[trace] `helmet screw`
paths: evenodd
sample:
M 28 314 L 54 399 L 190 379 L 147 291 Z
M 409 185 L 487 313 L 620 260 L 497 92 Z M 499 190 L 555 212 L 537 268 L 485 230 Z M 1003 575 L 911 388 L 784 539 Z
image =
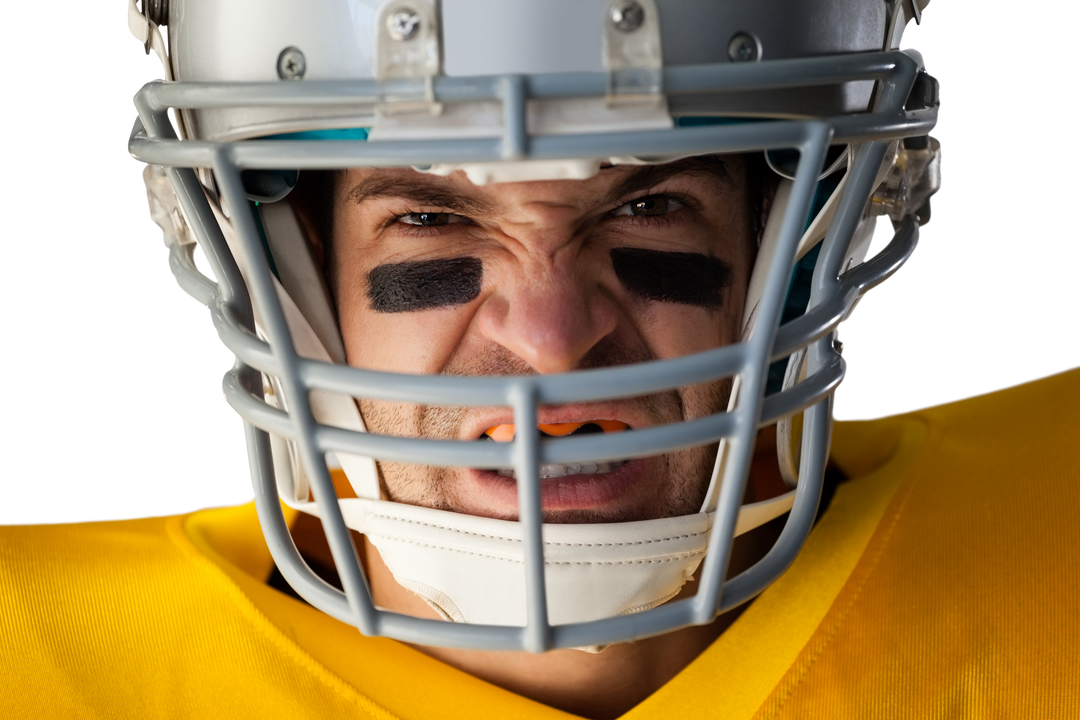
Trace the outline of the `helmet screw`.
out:
M 387 17 L 387 27 L 390 37 L 396 41 L 404 41 L 413 38 L 417 33 L 419 29 L 421 20 L 419 14 L 413 10 L 406 8 L 392 14 Z
M 277 63 L 277 70 L 279 78 L 286 80 L 298 80 L 302 79 L 306 71 L 306 60 L 304 54 L 298 48 L 290 46 L 283 49 L 279 55 Z
M 731 61 L 736 62 L 752 62 L 760 59 L 761 52 L 760 43 L 754 35 L 744 32 L 738 32 L 730 40 L 728 46 L 728 55 Z
M 620 2 L 612 6 L 610 12 L 610 19 L 615 28 L 620 31 L 626 33 L 634 32 L 640 28 L 644 22 L 645 18 L 645 12 L 643 7 L 637 2 L 633 0 L 629 0 L 625 2 Z

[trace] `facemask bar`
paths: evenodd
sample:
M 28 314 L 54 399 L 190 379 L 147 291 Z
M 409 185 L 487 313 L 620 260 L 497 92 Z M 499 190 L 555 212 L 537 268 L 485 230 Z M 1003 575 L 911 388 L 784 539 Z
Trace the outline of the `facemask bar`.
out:
M 666 92 L 700 92 L 791 87 L 793 74 L 806 85 L 870 79 L 882 80 L 874 113 L 816 121 L 797 121 L 586 135 L 527 137 L 523 110 L 526 97 L 604 95 L 606 74 L 468 79 L 437 78 L 433 87 L 437 101 L 501 98 L 504 109 L 504 137 L 492 139 L 375 142 L 323 141 L 176 142 L 166 114 L 168 108 L 352 104 L 378 96 L 371 82 L 150 84 L 135 99 L 140 112 L 129 146 L 136 158 L 165 167 L 187 222 L 204 247 L 219 283 L 196 279 L 189 252 L 172 247 L 172 266 L 183 287 L 208 305 L 220 336 L 239 360 L 222 384 L 229 402 L 244 417 L 259 516 L 273 557 L 287 580 L 312 605 L 370 635 L 383 635 L 418 643 L 472 648 L 540 650 L 609 644 L 712 621 L 717 613 L 752 598 L 791 563 L 813 524 L 829 442 L 832 393 L 844 374 L 843 360 L 832 350 L 832 331 L 861 293 L 896 270 L 913 248 L 918 229 L 910 217 L 901 222 L 897 236 L 882 255 L 839 277 L 846 246 L 872 188 L 887 144 L 879 139 L 926 134 L 934 123 L 935 110 L 904 112 L 903 105 L 919 67 L 907 54 L 891 52 L 733 67 L 726 65 L 664 69 Z M 294 350 L 240 179 L 241 170 L 288 167 L 301 169 L 625 155 L 628 147 L 636 154 L 665 157 L 796 147 L 801 155 L 776 255 L 792 262 L 772 264 L 753 330 L 745 342 L 682 358 L 554 376 L 450 378 L 383 373 L 321 363 L 299 357 Z M 516 469 L 527 579 L 528 623 L 523 627 L 461 625 L 410 617 L 375 609 L 323 458 L 328 450 L 421 464 Z M 730 454 L 697 596 L 637 614 L 572 625 L 550 626 L 547 618 L 538 470 L 540 464 L 615 460 L 715 442 L 726 437 Z M 803 451 L 796 501 L 780 539 L 761 562 L 737 577 L 723 583 L 757 428 L 805 409 Z M 313 389 L 369 398 L 430 404 L 512 406 L 518 433 L 512 443 L 474 443 L 368 435 L 317 424 L 306 395 Z M 538 406 L 636 396 L 732 376 L 741 380 L 740 398 L 733 411 L 621 435 L 541 441 L 535 429 Z M 829 143 L 859 144 L 848 186 L 823 248 L 807 314 L 776 331 L 793 258 Z M 294 546 L 279 506 L 268 432 L 295 441 L 310 481 L 344 591 L 333 589 L 309 570 Z M 192 167 L 212 167 L 223 206 L 238 233 L 244 277 L 233 259 Z M 808 345 L 806 381 L 763 400 L 768 363 Z M 291 405 L 288 415 L 262 402 L 262 373 L 278 377 Z M 248 291 L 257 301 L 265 343 L 257 337 Z

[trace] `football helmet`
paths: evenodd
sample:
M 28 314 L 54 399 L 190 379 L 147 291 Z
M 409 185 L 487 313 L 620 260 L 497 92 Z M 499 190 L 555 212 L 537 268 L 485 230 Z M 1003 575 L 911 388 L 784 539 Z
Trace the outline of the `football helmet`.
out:
M 129 151 L 143 163 L 153 217 L 164 230 L 172 270 L 182 288 L 207 306 L 220 337 L 238 359 L 223 381 L 225 397 L 244 419 L 258 514 L 275 563 L 304 600 L 362 632 L 423 644 L 492 649 L 594 648 L 704 623 L 759 594 L 791 564 L 814 524 L 829 449 L 832 394 L 845 373 L 835 331 L 863 293 L 895 272 L 913 251 L 938 181 L 939 144 L 928 135 L 938 114 L 937 85 L 916 52 L 898 50 L 904 26 L 920 19 L 925 0 L 303 0 L 129 0 L 129 24 L 136 37 L 161 56 L 167 76 L 140 89 Z M 407 167 L 437 175 L 462 170 L 472 183 L 589 178 L 604 164 L 655 163 L 718 153 L 762 153 L 778 178 L 750 280 L 740 342 L 684 357 L 550 375 L 426 376 L 349 367 L 326 280 L 288 195 L 303 172 L 336 168 Z M 701 512 L 656 520 L 581 524 L 543 523 L 540 498 L 543 475 L 713 443 L 719 448 Z M 633 397 L 725 379 L 733 383 L 727 409 L 701 418 L 629 432 L 547 437 L 536 431 L 540 407 Z M 392 502 L 381 489 L 378 461 L 495 469 L 516 477 L 520 519 L 511 522 Z M 518 430 L 509 442 L 457 441 L 367 433 L 356 398 L 426 405 L 510 408 Z M 424 598 L 447 622 L 408 616 L 376 607 L 349 530 L 366 534 L 400 584 Z M 280 503 L 321 518 L 340 579 L 340 590 L 316 576 L 296 549 Z M 757 431 L 774 423 L 778 430 L 778 464 L 791 490 L 769 501 L 742 503 Z M 734 537 L 786 513 L 783 532 L 761 561 L 734 577 L 726 577 Z M 896 235 L 876 257 L 864 259 L 877 215 L 890 216 Z M 356 497 L 337 492 L 331 475 L 338 463 Z M 694 596 L 670 601 L 696 573 L 700 583 Z M 204 253 L 213 277 L 195 266 L 196 244 Z

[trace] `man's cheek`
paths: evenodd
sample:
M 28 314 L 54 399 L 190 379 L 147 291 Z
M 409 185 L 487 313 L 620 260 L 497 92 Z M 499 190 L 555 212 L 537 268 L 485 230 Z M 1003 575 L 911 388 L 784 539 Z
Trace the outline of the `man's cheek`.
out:
M 374 268 L 367 275 L 368 286 L 367 295 L 371 310 L 380 313 L 404 313 L 465 304 L 477 298 L 481 290 L 483 278 L 483 265 L 480 259 L 469 257 L 386 264 Z
M 713 310 L 722 309 L 725 292 L 731 284 L 732 268 L 728 263 L 718 258 L 698 253 L 670 252 L 639 248 L 622 247 L 611 249 L 610 254 L 615 273 L 623 287 L 631 293 L 646 300 L 679 304 Z

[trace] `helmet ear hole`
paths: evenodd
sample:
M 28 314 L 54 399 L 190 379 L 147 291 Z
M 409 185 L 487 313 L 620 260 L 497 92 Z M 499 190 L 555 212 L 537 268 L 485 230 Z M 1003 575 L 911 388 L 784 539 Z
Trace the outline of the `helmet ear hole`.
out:
M 255 202 L 271 203 L 279 201 L 288 195 L 296 185 L 299 174 L 297 170 L 243 170 L 240 175 L 248 199 Z

